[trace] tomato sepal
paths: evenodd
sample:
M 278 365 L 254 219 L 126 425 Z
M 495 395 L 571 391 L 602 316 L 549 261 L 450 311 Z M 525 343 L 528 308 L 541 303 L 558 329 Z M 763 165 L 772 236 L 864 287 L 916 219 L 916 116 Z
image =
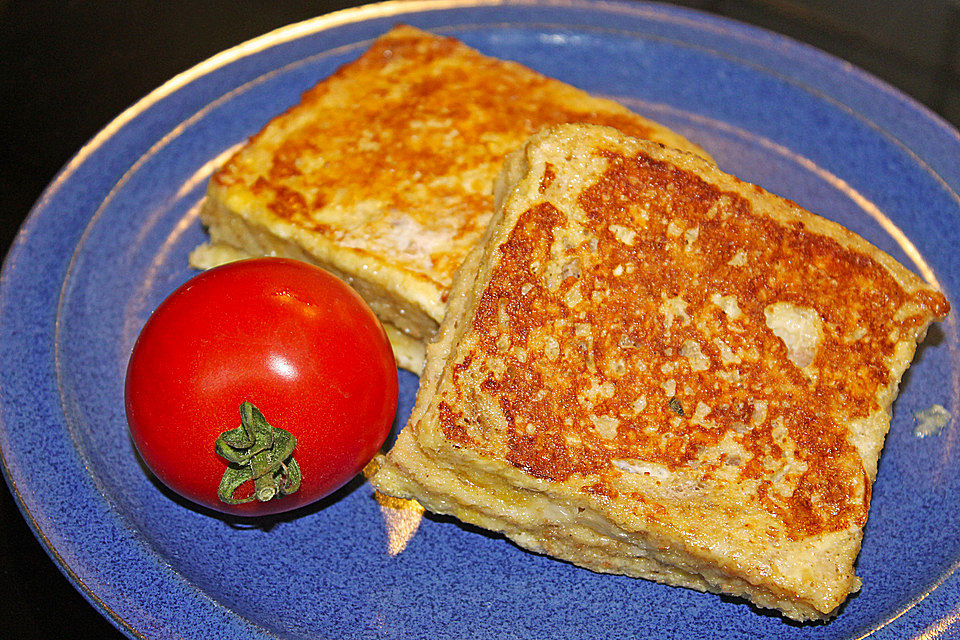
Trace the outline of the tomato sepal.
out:
M 293 454 L 297 441 L 289 431 L 270 425 L 263 415 L 252 403 L 245 401 L 240 405 L 241 423 L 238 427 L 225 431 L 219 435 L 214 444 L 215 453 L 228 462 L 228 466 L 223 475 L 218 490 L 218 497 L 224 503 L 234 505 L 256 501 L 265 502 L 295 493 L 301 485 L 301 472 Z M 251 480 L 254 484 L 254 491 L 250 496 L 242 498 L 233 497 L 240 488 Z

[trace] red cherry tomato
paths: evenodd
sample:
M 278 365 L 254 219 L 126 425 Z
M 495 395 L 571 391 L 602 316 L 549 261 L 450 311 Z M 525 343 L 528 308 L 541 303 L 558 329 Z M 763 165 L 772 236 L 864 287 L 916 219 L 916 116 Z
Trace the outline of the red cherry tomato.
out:
M 261 515 L 291 510 L 329 495 L 357 474 L 379 449 L 389 432 L 396 410 L 398 393 L 397 370 L 391 348 L 379 320 L 355 291 L 328 272 L 302 262 L 272 257 L 234 262 L 197 275 L 169 296 L 148 319 L 132 351 L 126 375 L 125 400 L 127 418 L 134 443 L 147 466 L 168 488 L 205 507 L 232 514 Z

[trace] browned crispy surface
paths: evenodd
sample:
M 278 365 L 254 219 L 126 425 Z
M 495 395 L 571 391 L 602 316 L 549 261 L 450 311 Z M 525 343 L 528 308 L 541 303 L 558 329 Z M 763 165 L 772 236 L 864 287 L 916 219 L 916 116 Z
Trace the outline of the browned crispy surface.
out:
M 436 503 L 437 483 L 419 471 L 425 457 L 480 477 L 495 469 L 529 491 L 546 486 L 587 513 L 599 512 L 643 542 L 646 531 L 670 538 L 672 547 L 694 555 L 683 563 L 721 569 L 727 578 L 709 578 L 706 587 L 686 578 L 669 582 L 739 593 L 801 619 L 829 614 L 857 584 L 852 570 L 869 507 L 871 485 L 898 382 L 929 322 L 950 311 L 946 298 L 856 235 L 688 156 L 662 150 L 602 128 L 566 127 L 535 137 L 525 154 L 526 172 L 507 199 L 482 258 L 468 274 L 460 315 L 449 318 L 435 356 L 447 358 L 420 398 L 408 437 L 387 458 L 411 482 L 402 490 Z M 651 576 L 647 569 L 612 569 L 621 559 L 587 554 L 585 538 L 565 546 L 565 558 L 596 568 Z M 781 331 L 784 316 L 800 328 L 797 340 Z M 546 549 L 563 533 L 534 533 Z M 493 491 L 500 501 L 511 492 Z
M 796 538 L 865 523 L 869 496 L 864 468 L 838 417 L 865 417 L 878 410 L 877 394 L 889 384 L 888 362 L 898 341 L 925 326 L 928 315 L 919 313 L 900 320 L 897 312 L 910 302 L 939 317 L 950 309 L 942 295 L 925 290 L 907 293 L 877 261 L 844 248 L 831 238 L 806 232 L 802 223 L 783 225 L 755 212 L 747 199 L 641 153 L 631 157 L 604 152 L 609 166 L 598 182 L 579 195 L 590 237 L 555 259 L 575 265 L 554 292 L 547 290 L 535 266 L 547 264 L 555 229 L 569 224 L 564 214 L 545 202 L 524 212 L 499 250 L 497 267 L 472 319 L 481 358 L 500 357 L 506 366 L 503 375 L 487 374 L 483 389 L 496 395 L 507 421 L 506 447 L 501 455 L 467 435 L 454 410 L 441 403 L 441 423 L 447 437 L 504 459 L 534 476 L 563 482 L 573 474 L 617 474 L 612 459 L 639 459 L 674 469 L 697 462 L 703 449 L 717 446 L 732 424 L 748 425 L 759 406 L 766 406 L 766 420 L 739 436 L 746 455 L 733 460 L 725 456 L 698 466 L 703 480 L 709 481 L 720 464 L 737 468 L 737 479 L 756 481 L 762 503 Z M 818 372 L 812 381 L 788 361 L 786 345 L 767 326 L 763 309 L 772 302 L 787 302 L 815 310 L 827 326 L 813 366 Z M 791 479 L 791 495 L 776 494 L 769 469 L 784 461 L 781 441 L 790 441 L 804 470 Z M 710 298 L 718 292 L 736 298 L 741 314 L 732 323 Z M 618 423 L 614 439 L 598 432 L 589 418 L 594 415 L 616 416 Z M 556 356 L 530 346 L 531 334 L 548 332 L 558 346 Z M 601 378 L 611 386 L 607 397 L 585 403 L 590 384 Z M 682 298 L 684 318 L 669 318 L 660 311 L 664 300 Z M 617 241 L 611 224 L 638 230 L 631 244 Z M 523 360 L 500 349 L 505 340 L 524 346 Z M 631 209 L 643 208 L 650 216 L 640 230 Z M 742 355 L 738 363 L 724 363 L 723 348 Z M 702 402 L 710 411 L 697 422 L 692 416 Z M 638 397 L 649 399 L 639 413 L 630 408 Z M 696 229 L 695 251 L 688 248 L 688 229 Z M 684 354 L 694 348 L 706 359 L 694 362 Z M 672 380 L 676 391 L 668 396 L 662 382 Z
M 291 236 L 319 261 L 350 274 L 366 268 L 356 276 L 380 278 L 378 284 L 409 300 L 439 323 L 451 277 L 482 232 L 492 213 L 492 184 L 505 156 L 542 126 L 577 121 L 608 124 L 633 135 L 702 153 L 699 148 L 665 128 L 610 101 L 598 99 L 520 65 L 484 56 L 452 38 L 441 37 L 400 25 L 375 41 L 368 51 L 304 94 L 300 103 L 272 121 L 214 175 L 209 194 L 248 223 L 265 227 L 283 238 Z M 254 255 L 264 250 L 262 246 L 237 247 Z M 216 242 L 220 236 L 214 220 L 211 230 Z
M 569 122 L 605 123 L 638 138 L 657 138 L 659 130 L 630 113 L 596 112 L 591 106 L 550 100 L 556 81 L 511 63 L 483 56 L 452 38 L 433 37 L 412 29 L 399 29 L 377 40 L 355 64 L 348 65 L 304 95 L 297 110 L 323 112 L 277 144 L 265 175 L 247 171 L 239 157 L 214 176 L 223 186 L 257 175 L 249 189 L 279 218 L 337 241 L 356 232 L 318 220 L 313 213 L 344 196 L 355 202 L 376 200 L 382 211 L 404 211 L 426 229 L 437 226 L 435 209 L 423 207 L 424 194 L 397 185 L 431 184 L 429 199 L 447 204 L 440 223 L 457 220 L 450 239 L 461 245 L 453 253 L 445 246 L 432 247 L 426 274 L 445 287 L 471 244 L 460 241 L 476 239 L 492 212 L 492 175 L 465 189 L 459 178 L 488 166 L 494 175 L 505 154 L 543 126 Z M 336 101 L 350 106 L 332 109 L 323 103 L 333 89 L 344 89 L 342 81 L 358 75 L 369 81 L 353 84 Z M 407 76 L 408 83 L 401 92 L 392 87 L 395 76 Z M 321 163 L 309 163 L 309 158 L 323 158 Z
M 949 308 L 941 294 L 904 291 L 881 265 L 866 256 L 848 251 L 830 238 L 805 232 L 802 223 L 786 226 L 754 213 L 747 200 L 643 154 L 631 157 L 605 153 L 610 168 L 578 200 L 587 215 L 591 238 L 565 250 L 577 269 L 550 293 L 531 264 L 547 264 L 554 228 L 567 225 L 564 215 L 548 203 L 532 207 L 521 216 L 507 241 L 500 245 L 498 265 L 472 319 L 481 357 L 503 357 L 505 374 L 487 376 L 483 388 L 496 395 L 508 423 L 504 459 L 534 476 L 563 482 L 573 474 L 616 473 L 612 459 L 641 459 L 673 469 L 698 461 L 702 448 L 717 446 L 731 424 L 748 425 L 758 406 L 766 406 L 766 420 L 740 436 L 747 455 L 734 461 L 725 456 L 698 467 L 708 482 L 719 464 L 736 466 L 738 479 L 755 480 L 763 504 L 797 537 L 864 524 L 868 505 L 865 471 L 836 414 L 862 418 L 879 409 L 876 395 L 890 382 L 886 363 L 900 337 L 918 331 L 926 316 L 897 320 L 897 312 L 911 300 L 941 317 Z M 813 366 L 819 371 L 813 383 L 788 362 L 785 345 L 767 326 L 762 309 L 775 300 L 815 309 L 828 326 Z M 774 493 L 769 467 L 785 459 L 778 441 L 786 437 L 798 450 L 797 460 L 804 466 L 789 497 Z M 609 225 L 637 228 L 629 206 L 645 208 L 651 217 L 630 245 L 617 241 Z M 470 438 L 443 403 L 441 420 L 446 436 L 483 451 L 487 444 Z M 717 292 L 737 298 L 741 314 L 729 332 L 724 311 L 709 299 Z M 609 395 L 596 402 L 582 402 L 593 370 L 612 384 Z M 529 348 L 530 334 L 546 330 L 557 341 L 558 356 Z M 589 417 L 598 414 L 618 417 L 615 439 L 598 432 Z M 687 318 L 669 321 L 660 310 L 665 299 L 682 298 Z M 687 250 L 685 233 L 668 234 L 667 224 L 698 231 L 695 251 Z M 526 348 L 523 361 L 500 351 L 505 336 Z M 700 402 L 709 407 L 709 421 L 695 422 L 692 415 Z M 724 365 L 721 347 L 744 355 L 740 362 Z M 702 365 L 684 356 L 685 349 L 696 349 L 707 359 Z M 630 408 L 638 397 L 652 399 L 640 413 Z M 675 383 L 676 392 L 668 396 L 660 384 L 667 378 Z M 858 341 L 849 340 L 862 326 L 870 328 Z M 565 302 L 573 292 L 582 303 L 573 306 Z M 736 254 L 744 255 L 742 266 L 730 266 Z M 557 379 L 569 381 L 560 387 L 544 384 Z M 580 326 L 592 327 L 588 335 L 577 334 Z M 714 342 L 722 332 L 725 348 Z M 775 437 L 774 424 L 786 432 Z

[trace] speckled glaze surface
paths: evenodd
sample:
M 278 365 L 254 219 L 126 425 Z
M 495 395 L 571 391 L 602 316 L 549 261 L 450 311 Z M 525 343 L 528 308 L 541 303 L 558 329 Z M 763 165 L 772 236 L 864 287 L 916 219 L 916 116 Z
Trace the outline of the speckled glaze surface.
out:
M 0 447 L 4 473 L 25 516 L 54 560 L 90 602 L 131 638 L 555 638 L 620 637 L 693 638 L 943 638 L 960 636 L 960 431 L 955 417 L 935 435 L 917 436 L 914 413 L 938 403 L 957 417 L 960 377 L 956 312 L 928 335 L 896 403 L 858 567 L 865 586 L 830 624 L 796 625 L 732 599 L 615 576 L 603 576 L 521 550 L 503 539 L 445 519 L 382 507 L 362 477 L 319 505 L 256 528 L 193 509 L 158 486 L 140 467 L 126 433 L 122 404 L 123 373 L 129 352 L 146 317 L 165 295 L 191 276 L 186 255 L 204 236 L 195 212 L 207 179 L 219 159 L 312 85 L 363 51 L 372 39 L 399 21 L 455 36 L 486 53 L 515 60 L 587 90 L 622 101 L 638 111 L 673 127 L 705 147 L 724 169 L 850 227 L 941 287 L 956 308 L 960 274 L 960 137 L 956 131 L 887 86 L 840 61 L 776 35 L 683 9 L 638 3 L 533 1 L 503 6 L 492 2 L 389 3 L 333 14 L 278 31 L 218 56 L 164 85 L 125 113 L 81 150 L 44 194 L 7 257 L 0 292 Z M 417 379 L 403 373 L 397 430 L 412 406 Z

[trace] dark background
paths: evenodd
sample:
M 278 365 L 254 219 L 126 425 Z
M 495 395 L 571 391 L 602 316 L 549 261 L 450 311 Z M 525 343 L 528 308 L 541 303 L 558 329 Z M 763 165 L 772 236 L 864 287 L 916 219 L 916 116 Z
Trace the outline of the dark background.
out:
M 224 49 L 278 27 L 360 3 L 341 0 L 225 0 L 161 1 L 133 0 L 106 2 L 0 0 L 0 249 L 4 255 L 20 224 L 51 179 L 79 148 L 124 109 L 173 76 Z M 960 0 L 848 0 L 729 0 L 674 3 L 748 22 L 807 42 L 861 67 L 903 90 L 957 126 L 960 121 Z M 121 634 L 80 596 L 46 555 L 21 516 L 10 492 L 0 487 L 0 638 L 122 638 Z

